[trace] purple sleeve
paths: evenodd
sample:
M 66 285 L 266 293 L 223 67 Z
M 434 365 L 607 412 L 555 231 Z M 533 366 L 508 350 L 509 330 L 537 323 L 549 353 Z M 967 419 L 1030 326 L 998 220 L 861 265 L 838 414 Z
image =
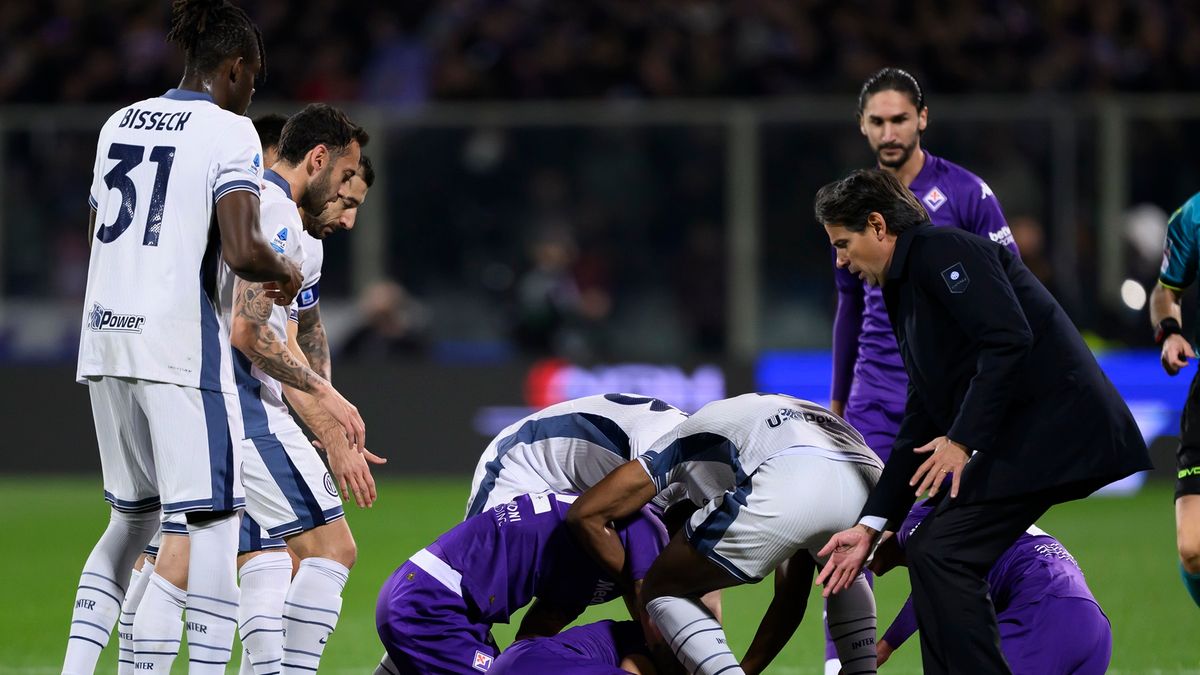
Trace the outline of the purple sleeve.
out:
M 852 381 L 865 304 L 865 295 L 862 282 L 847 270 L 835 266 L 834 274 L 838 295 L 838 302 L 833 325 L 833 367 L 831 393 L 831 400 L 843 402 L 847 401 Z
M 963 201 L 965 205 L 959 225 L 964 229 L 985 238 L 1003 245 L 1019 256 L 1019 251 L 1006 220 L 998 199 L 984 181 L 977 179 L 964 187 Z
M 894 650 L 899 648 L 903 643 L 917 631 L 917 624 L 911 594 L 881 639 L 881 641 L 886 641 Z
M 649 507 L 642 507 L 641 511 L 635 515 L 621 527 L 620 535 L 626 551 L 627 563 L 633 581 L 643 579 L 651 566 L 669 540 L 666 528 Z

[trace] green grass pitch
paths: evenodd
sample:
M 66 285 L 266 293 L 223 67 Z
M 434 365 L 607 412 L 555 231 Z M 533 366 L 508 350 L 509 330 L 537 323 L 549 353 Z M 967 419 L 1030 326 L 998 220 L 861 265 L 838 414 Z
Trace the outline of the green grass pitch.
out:
M 1200 673 L 1200 612 L 1187 597 L 1179 579 L 1174 547 L 1172 497 L 1168 486 L 1154 485 L 1133 498 L 1092 499 L 1056 507 L 1038 524 L 1059 538 L 1079 560 L 1094 592 L 1114 625 L 1115 643 L 1111 673 Z M 5 477 L 0 478 L 4 507 L 0 519 L 4 553 L 0 558 L 0 578 L 3 582 L 0 627 L 0 674 L 59 672 L 75 588 L 84 559 L 105 525 L 108 511 L 98 478 Z M 382 652 L 374 628 L 374 604 L 379 585 L 406 557 L 457 522 L 463 510 L 469 478 L 390 480 L 382 482 L 377 507 L 364 511 L 346 507 L 359 545 L 359 560 L 351 575 L 337 632 L 331 639 L 322 664 L 322 673 L 370 673 Z M 769 672 L 792 675 L 821 673 L 820 598 L 814 591 L 806 621 Z M 725 602 L 727 632 L 735 653 L 744 653 L 771 592 L 770 582 L 728 591 Z M 880 624 L 885 628 L 908 591 L 903 572 L 886 575 L 878 585 Z M 920 673 L 918 645 L 913 641 L 904 646 L 882 673 Z M 116 638 L 102 657 L 98 672 L 115 673 Z M 591 610 L 584 620 L 620 615 L 618 603 Z M 494 633 L 502 645 L 511 640 L 513 626 L 498 626 Z M 174 672 L 186 672 L 186 658 L 179 658 Z

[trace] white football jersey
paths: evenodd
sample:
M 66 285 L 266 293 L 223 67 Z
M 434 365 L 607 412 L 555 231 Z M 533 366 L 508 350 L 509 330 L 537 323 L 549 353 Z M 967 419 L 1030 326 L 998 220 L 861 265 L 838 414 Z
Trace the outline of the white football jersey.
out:
M 301 242 L 302 224 L 298 209 L 290 194 L 290 189 L 286 181 L 269 168 L 264 175 L 261 197 L 261 214 L 260 223 L 264 237 L 275 251 L 294 261 L 304 269 L 304 250 Z M 236 348 L 230 348 L 233 355 L 233 368 L 243 409 L 248 405 L 257 405 L 256 400 L 290 416 L 283 398 L 281 383 L 263 372 Z M 274 305 L 267 323 L 280 341 L 286 343 L 288 322 L 297 313 L 297 304 L 294 300 L 289 307 Z M 252 438 L 272 433 L 266 423 L 267 417 L 262 415 L 244 415 L 245 438 Z M 223 281 L 222 302 L 225 311 L 232 316 L 235 275 L 226 267 Z
M 606 394 L 580 398 L 549 406 L 507 427 L 486 448 L 477 465 L 468 502 L 468 515 L 481 512 L 494 492 L 512 496 L 530 492 L 581 493 L 596 484 L 614 469 L 647 451 L 660 438 L 688 418 L 684 412 L 657 399 L 633 394 Z
M 787 452 L 818 455 L 832 460 L 868 464 L 882 469 L 883 464 L 853 427 L 830 411 L 814 403 L 784 395 L 751 393 L 709 403 L 655 443 L 639 460 L 660 492 L 675 482 L 686 485 L 688 497 L 699 506 L 739 484 L 770 457 Z
M 161 97 L 148 99 L 120 109 L 109 118 L 100 131 L 89 202 L 96 213 L 96 233 L 91 248 L 77 371 L 78 380 L 91 376 L 118 376 L 233 392 L 226 355 L 229 331 L 220 324 L 217 300 L 221 237 L 214 218 L 216 201 L 235 191 L 259 193 L 262 164 L 260 143 L 250 119 L 219 108 L 206 93 L 172 89 Z
M 307 232 L 302 230 L 300 235 L 301 243 L 304 253 L 304 259 L 302 272 L 304 285 L 297 297 L 297 307 L 300 312 L 314 307 L 319 302 L 319 285 L 323 261 L 323 241 L 314 237 Z

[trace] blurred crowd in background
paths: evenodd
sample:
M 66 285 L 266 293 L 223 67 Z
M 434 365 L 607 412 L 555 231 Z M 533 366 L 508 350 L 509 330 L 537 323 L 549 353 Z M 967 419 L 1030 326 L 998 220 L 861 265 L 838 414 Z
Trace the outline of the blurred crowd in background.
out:
M 1076 94 L 1188 92 L 1200 82 L 1200 4 L 1189 0 L 915 0 L 407 0 L 401 3 L 247 0 L 241 3 L 264 30 L 268 69 L 249 114 L 321 100 L 377 106 L 398 121 L 431 102 L 597 99 L 750 98 L 816 94 L 844 96 L 837 123 L 766 123 L 758 130 L 763 348 L 827 348 L 834 299 L 828 246 L 810 214 L 815 188 L 873 159 L 854 122 L 857 89 L 867 75 L 886 64 L 909 68 L 928 90 L 932 124 L 923 145 L 983 176 L 999 197 L 1028 264 L 1055 290 L 1081 327 L 1116 344 L 1146 343 L 1145 316 L 1108 307 L 1095 297 L 1097 123 L 1092 117 L 1076 121 L 1076 268 L 1066 280 L 1053 266 L 1054 221 L 1050 118 L 939 120 L 939 96 L 997 94 L 1038 98 Z M 336 320 L 330 335 L 346 357 L 421 356 L 468 359 L 556 355 L 582 360 L 715 358 L 727 353 L 729 135 L 721 124 L 690 122 L 598 127 L 564 121 L 562 126 L 471 124 L 370 129 L 382 151 L 383 194 L 372 194 L 363 209 L 386 213 L 387 277 L 365 287 L 353 284 L 351 248 L 342 237 L 328 242 L 322 300 Z M 169 2 L 56 0 L 0 3 L 0 104 L 38 104 L 57 112 L 81 103 L 113 107 L 158 94 L 178 81 L 182 60 L 166 39 Z M 0 196 L 7 204 L 0 233 L 0 285 L 8 312 L 0 314 L 0 361 L 26 358 L 22 321 L 12 307 L 60 304 L 75 312 L 87 276 L 86 195 L 98 126 L 58 127 L 48 114 L 44 124 L 26 119 L 3 128 Z M 1200 152 L 1190 120 L 1136 120 L 1128 178 L 1133 205 L 1124 241 L 1129 278 L 1152 281 L 1165 215 L 1200 186 L 1200 170 L 1185 161 Z M 68 321 L 43 350 L 44 358 L 71 360 L 78 328 Z
M 1056 0 L 1047 3 L 1012 0 L 407 0 L 396 3 L 271 0 L 246 0 L 242 4 L 262 28 L 271 66 L 260 95 L 296 100 L 356 100 L 409 103 L 438 99 L 760 96 L 822 92 L 854 92 L 859 82 L 879 67 L 901 63 L 913 65 L 931 90 L 942 93 L 1178 90 L 1191 87 L 1200 75 L 1200 5 L 1190 0 Z M 165 42 L 170 7 L 167 1 L 103 0 L 54 0 L 46 2 L 7 2 L 0 9 L 0 101 L 79 102 L 136 100 L 178 77 L 179 58 Z

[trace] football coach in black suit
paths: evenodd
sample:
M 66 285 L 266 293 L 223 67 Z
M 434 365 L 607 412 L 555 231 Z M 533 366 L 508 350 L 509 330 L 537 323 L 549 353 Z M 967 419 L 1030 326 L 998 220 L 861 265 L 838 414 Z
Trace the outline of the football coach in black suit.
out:
M 905 415 L 881 480 L 870 495 L 857 526 L 834 535 L 821 554 L 831 556 L 818 578 L 827 595 L 845 589 L 864 565 L 882 530 L 899 526 L 917 496 L 927 491 L 941 502 L 908 541 L 907 555 L 925 672 L 976 675 L 1011 672 L 1000 650 L 998 629 L 985 577 L 996 559 L 1053 504 L 1084 497 L 1104 485 L 1151 466 L 1145 443 L 1129 410 L 1058 303 L 1013 253 L 997 243 L 957 229 L 932 227 L 922 206 L 890 173 L 875 169 L 858 171 L 818 191 L 814 210 L 837 253 L 837 262 L 873 285 L 880 284 L 910 382 Z

